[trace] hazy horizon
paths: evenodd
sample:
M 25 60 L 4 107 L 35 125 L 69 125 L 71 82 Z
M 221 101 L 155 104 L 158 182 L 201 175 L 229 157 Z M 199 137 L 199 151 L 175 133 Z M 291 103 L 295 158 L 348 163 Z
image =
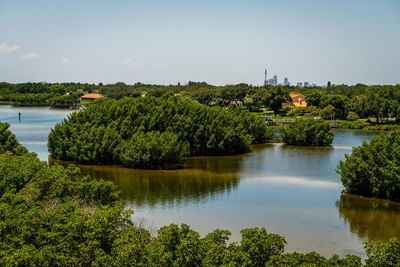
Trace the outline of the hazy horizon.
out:
M 0 0 L 0 81 L 11 82 L 68 82 L 107 83 L 124 82 L 128 84 L 139 82 L 154 84 L 184 84 L 190 81 L 202 81 L 217 85 L 244 83 L 262 85 L 264 78 L 264 68 L 268 69 L 268 78 L 276 74 L 280 83 L 287 76 L 292 85 L 306 81 L 324 86 L 329 80 L 334 84 L 400 84 L 400 1 L 392 0 L 308 1 L 226 1 L 121 1 L 117 3 L 109 1 L 22 1 Z

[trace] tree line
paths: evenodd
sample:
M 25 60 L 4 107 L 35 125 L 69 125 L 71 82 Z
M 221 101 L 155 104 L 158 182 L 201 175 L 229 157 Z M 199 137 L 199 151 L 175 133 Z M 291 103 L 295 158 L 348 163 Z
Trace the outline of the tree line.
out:
M 326 258 L 314 252 L 305 254 L 296 252 L 292 253 L 285 253 L 284 248 L 286 243 L 285 238 L 277 234 L 267 232 L 265 228 L 249 228 L 241 231 L 242 240 L 238 243 L 228 243 L 230 232 L 226 230 L 215 230 L 203 237 L 184 223 L 180 226 L 172 224 L 160 228 L 155 236 L 145 229 L 132 223 L 130 219 L 132 212 L 124 208 L 124 203 L 120 200 L 115 186 L 110 182 L 80 177 L 80 170 L 72 165 L 67 168 L 58 165 L 50 166 L 45 162 L 41 162 L 34 153 L 29 153 L 25 150 L 21 151 L 21 147 L 5 124 L 0 124 L 4 128 L 0 133 L 0 145 L 3 149 L 0 154 L 0 266 L 166 266 L 362 266 L 362 261 L 358 256 L 348 255 L 344 257 L 334 256 Z M 395 238 L 385 243 L 366 242 L 365 246 L 368 257 L 365 262 L 365 266 L 394 266 L 400 264 L 400 240 Z
M 24 83 L 18 84 L 0 83 L 0 103 L 12 103 L 23 106 L 32 105 L 41 105 L 59 107 L 71 107 L 79 104 L 79 96 L 85 93 L 97 92 L 113 99 L 120 99 L 124 97 L 139 97 L 143 96 L 168 98 L 175 95 L 180 95 L 188 97 L 205 105 L 235 108 L 243 108 L 249 111 L 256 112 L 263 110 L 271 110 L 277 115 L 320 117 L 324 119 L 330 119 L 334 118 L 352 121 L 359 119 L 374 117 L 377 124 L 384 118 L 400 119 L 400 85 L 373 85 L 369 86 L 360 84 L 350 86 L 344 85 L 332 85 L 326 88 L 316 87 L 309 87 L 303 88 L 292 86 L 255 86 L 242 83 L 234 85 L 216 86 L 201 82 L 190 82 L 185 85 L 159 85 L 138 83 L 130 85 L 120 82 L 114 84 L 50 83 Z M 308 106 L 304 108 L 295 108 L 290 104 L 291 100 L 289 96 L 289 92 L 298 92 L 305 95 Z

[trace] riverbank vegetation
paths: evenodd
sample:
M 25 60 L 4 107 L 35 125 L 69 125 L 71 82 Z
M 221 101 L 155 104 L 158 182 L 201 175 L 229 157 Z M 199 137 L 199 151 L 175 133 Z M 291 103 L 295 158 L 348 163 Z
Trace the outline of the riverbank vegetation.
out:
M 306 254 L 284 252 L 285 238 L 257 227 L 241 230 L 241 241 L 237 243 L 228 243 L 230 232 L 226 230 L 215 230 L 203 237 L 185 224 L 164 226 L 159 229 L 156 235 L 152 235 L 148 230 L 133 224 L 130 219 L 131 211 L 124 209 L 124 204 L 118 197 L 118 192 L 112 183 L 80 176 L 78 168 L 71 166 L 65 168 L 58 165 L 51 166 L 39 160 L 36 155 L 27 152 L 15 153 L 15 147 L 20 147 L 19 143 L 7 147 L 5 140 L 15 140 L 15 136 L 11 134 L 10 138 L 0 140 L 0 145 L 8 150 L 0 153 L 0 265 L 5 266 L 189 266 L 346 266 L 362 266 L 361 258 L 353 255 L 342 257 L 335 255 L 327 259 L 314 252 Z M 394 266 L 400 263 L 400 240 L 395 238 L 385 243 L 366 243 L 366 266 Z
M 376 123 L 376 119 L 358 119 L 353 121 L 345 120 L 338 120 L 337 123 L 338 128 L 347 129 L 351 129 L 369 131 L 390 131 L 398 129 L 400 129 L 400 124 L 397 122 L 392 120 L 390 121 L 381 121 L 380 123 Z
M 370 142 L 364 142 L 362 146 L 354 147 L 351 154 L 346 156 L 345 160 L 340 162 L 338 166 L 338 173 L 340 174 L 342 182 L 345 188 L 346 192 L 363 196 L 389 199 L 395 201 L 400 202 L 400 130 L 395 130 L 379 136 L 373 137 Z
M 108 99 L 98 101 L 83 111 L 74 113 L 52 130 L 49 136 L 48 145 L 49 151 L 54 158 L 58 159 L 75 161 L 80 163 L 109 164 L 123 164 L 130 167 L 143 168 L 164 168 L 177 167 L 185 156 L 206 155 L 227 155 L 248 152 L 252 143 L 260 143 L 273 138 L 274 132 L 272 128 L 267 126 L 262 119 L 248 112 L 241 110 L 234 111 L 217 107 L 207 107 L 191 100 L 175 97 L 167 99 L 153 98 L 126 98 L 119 100 L 112 100 Z
M 318 120 L 309 118 L 300 118 L 289 124 L 285 126 L 280 129 L 280 133 L 284 142 L 291 145 L 312 146 L 327 146 L 331 144 L 334 138 L 334 135 L 329 124 L 322 120 Z

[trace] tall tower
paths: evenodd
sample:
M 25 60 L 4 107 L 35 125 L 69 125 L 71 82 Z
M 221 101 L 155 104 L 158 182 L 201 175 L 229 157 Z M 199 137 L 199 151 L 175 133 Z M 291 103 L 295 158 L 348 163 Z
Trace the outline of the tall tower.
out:
M 267 85 L 267 69 L 265 69 L 265 74 L 264 85 Z

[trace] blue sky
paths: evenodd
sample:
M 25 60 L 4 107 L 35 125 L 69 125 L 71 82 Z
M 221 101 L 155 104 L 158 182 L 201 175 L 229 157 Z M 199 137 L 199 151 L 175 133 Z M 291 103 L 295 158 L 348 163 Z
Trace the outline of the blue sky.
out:
M 270 75 L 277 74 L 280 83 L 287 76 L 290 82 L 307 81 L 324 85 L 329 80 L 337 84 L 343 83 L 390 84 L 400 83 L 400 0 L 340 0 L 334 1 L 322 0 L 286 1 L 236 0 L 166 1 L 110 1 L 93 0 L 77 1 L 36 1 L 0 0 L 0 81 L 14 82 L 37 81 L 70 81 L 96 83 L 110 83 L 121 81 L 128 83 L 139 82 L 165 84 L 185 83 L 190 80 L 222 85 L 242 82 L 262 85 L 265 67 Z

